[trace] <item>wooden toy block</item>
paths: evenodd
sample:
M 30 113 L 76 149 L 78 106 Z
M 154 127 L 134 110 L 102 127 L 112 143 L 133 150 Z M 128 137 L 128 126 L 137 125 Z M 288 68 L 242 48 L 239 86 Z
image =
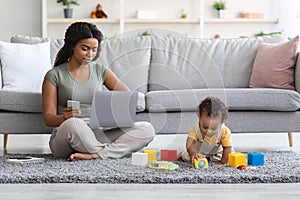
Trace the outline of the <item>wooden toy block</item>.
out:
M 264 164 L 264 154 L 257 152 L 249 152 L 248 155 L 248 165 L 255 166 L 263 166 Z
M 140 166 L 144 166 L 148 164 L 148 154 L 146 153 L 138 152 L 134 152 L 136 153 L 132 153 L 131 164 L 134 165 Z
M 148 154 L 148 162 L 153 161 L 151 160 L 156 160 L 156 150 L 150 149 L 146 149 L 148 150 L 144 150 L 143 152 Z
M 165 161 L 176 161 L 177 159 L 177 150 L 161 150 L 160 153 L 160 160 Z
M 241 165 L 247 165 L 246 154 L 240 153 L 241 152 L 236 152 L 234 153 L 230 153 L 229 156 L 229 166 L 236 168 L 237 167 Z

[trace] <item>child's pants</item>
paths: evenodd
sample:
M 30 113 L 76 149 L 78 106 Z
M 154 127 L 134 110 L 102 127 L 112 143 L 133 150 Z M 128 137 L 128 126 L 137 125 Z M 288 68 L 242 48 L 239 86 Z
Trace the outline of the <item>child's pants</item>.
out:
M 147 122 L 135 122 L 134 126 L 130 128 L 117 128 L 105 130 L 100 129 L 96 129 L 92 130 L 82 119 L 78 118 L 70 118 L 62 123 L 61 125 L 53 130 L 50 140 L 49 145 L 53 155 L 56 157 L 68 158 L 71 154 L 76 152 L 85 153 L 97 153 L 101 159 L 115 158 L 119 158 L 141 149 L 153 140 L 155 133 L 153 126 Z

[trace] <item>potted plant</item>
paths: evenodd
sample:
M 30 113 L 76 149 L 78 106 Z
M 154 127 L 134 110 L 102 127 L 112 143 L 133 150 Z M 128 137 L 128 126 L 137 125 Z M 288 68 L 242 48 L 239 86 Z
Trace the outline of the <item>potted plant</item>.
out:
M 64 17 L 67 18 L 72 18 L 73 10 L 71 7 L 72 3 L 74 5 L 81 5 L 76 1 L 78 0 L 57 0 L 57 3 L 61 3 L 64 5 L 62 6 L 67 6 L 67 8 L 64 8 Z
M 222 18 L 223 16 L 223 12 L 226 8 L 226 2 L 224 1 L 217 1 L 213 3 L 213 8 L 218 11 L 218 18 Z

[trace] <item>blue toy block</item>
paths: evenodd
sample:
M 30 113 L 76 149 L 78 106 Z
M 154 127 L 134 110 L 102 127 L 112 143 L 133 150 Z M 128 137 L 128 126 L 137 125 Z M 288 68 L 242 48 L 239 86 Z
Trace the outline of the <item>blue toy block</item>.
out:
M 264 164 L 264 154 L 257 152 L 249 152 L 247 158 L 248 156 L 248 165 L 255 166 L 263 166 Z

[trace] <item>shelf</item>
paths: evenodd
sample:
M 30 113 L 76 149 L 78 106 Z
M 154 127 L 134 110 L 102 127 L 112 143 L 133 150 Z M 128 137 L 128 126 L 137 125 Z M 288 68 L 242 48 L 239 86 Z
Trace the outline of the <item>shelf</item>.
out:
M 153 23 L 160 24 L 199 24 L 199 19 L 186 19 L 188 18 L 180 19 L 182 18 L 178 19 L 144 19 L 128 18 L 130 19 L 125 19 L 124 22 L 128 24 L 149 24 Z
M 278 23 L 279 21 L 279 19 L 275 18 L 227 18 L 229 19 L 223 18 L 211 18 L 209 19 L 205 19 L 204 22 L 207 23 Z
M 200 19 L 144 19 L 128 18 L 124 20 L 124 23 L 129 24 L 149 24 L 153 23 L 160 24 L 199 24 Z M 278 23 L 279 20 L 276 18 L 228 18 L 230 19 L 222 18 L 212 18 L 208 19 L 205 19 L 204 22 L 207 23 Z M 95 19 L 89 18 L 79 18 L 77 19 L 73 18 L 69 19 L 61 18 L 48 18 L 47 20 L 48 24 L 67 24 L 72 23 L 78 21 L 84 21 L 92 23 L 113 24 L 118 24 L 120 21 L 120 19 L 105 19 L 99 18 Z
M 165 24 L 199 24 L 199 19 L 142 19 L 130 18 L 124 20 L 124 23 L 131 24 L 145 24 L 158 23 Z M 101 23 L 106 24 L 104 23 L 112 24 L 116 24 L 120 22 L 120 19 L 104 19 L 98 18 L 100 19 L 84 18 L 79 18 L 77 19 L 73 18 L 69 19 L 61 18 L 48 18 L 47 20 L 48 24 L 61 24 L 72 23 L 78 21 L 84 21 L 92 23 Z
M 182 1 L 187 3 L 183 3 L 182 8 L 187 7 L 188 11 L 191 12 L 191 18 L 180 18 L 176 10 L 169 10 L 169 4 L 161 5 L 165 7 L 166 10 L 158 9 L 158 11 L 160 18 L 150 19 L 136 19 L 133 14 L 134 9 L 138 10 L 142 8 L 142 2 L 137 0 L 130 2 L 123 0 L 116 0 L 116 3 L 113 3 L 113 13 L 113 18 L 104 19 L 102 18 L 89 18 L 84 11 L 80 13 L 76 16 L 83 16 L 80 18 L 73 18 L 69 19 L 61 18 L 57 18 L 55 12 L 48 13 L 48 6 L 52 9 L 56 4 L 46 0 L 42 0 L 42 34 L 45 38 L 48 34 L 48 28 L 50 29 L 56 28 L 55 25 L 66 25 L 74 23 L 74 22 L 83 21 L 99 25 L 103 25 L 104 31 L 108 34 L 122 33 L 129 30 L 145 26 L 146 27 L 156 25 L 167 28 L 174 27 L 174 29 L 185 34 L 190 34 L 194 37 L 205 37 L 210 34 L 212 35 L 216 32 L 219 32 L 220 25 L 235 25 L 239 31 L 243 27 L 251 26 L 249 29 L 256 29 L 250 25 L 258 25 L 260 30 L 267 26 L 267 29 L 272 26 L 277 27 L 273 24 L 279 23 L 279 11 L 277 14 L 272 9 L 272 12 L 268 12 L 267 5 L 270 4 L 271 8 L 274 9 L 280 6 L 277 0 L 276 7 L 273 1 L 265 2 L 263 7 L 267 12 L 263 14 L 269 18 L 238 18 L 233 15 L 228 15 L 228 18 L 213 18 L 215 10 L 211 9 L 211 4 L 208 0 Z M 136 8 L 129 11 L 125 9 L 125 4 L 131 8 L 136 6 Z M 256 0 L 256 6 L 260 6 L 260 0 Z M 236 6 L 236 10 L 240 9 L 240 3 Z M 62 29 L 62 26 L 57 26 L 57 29 Z M 231 31 L 224 30 L 224 32 L 229 32 Z M 172 12 L 168 13 L 160 13 L 163 12 Z M 232 2 L 232 6 L 236 4 Z M 84 3 L 88 5 L 92 3 Z M 234 10 L 230 12 L 233 14 Z M 243 30 L 239 32 L 244 32 Z
M 74 22 L 83 21 L 91 23 L 111 24 L 117 24 L 121 21 L 118 19 L 111 19 L 95 18 L 97 19 L 91 18 L 77 18 L 79 19 L 71 18 L 67 18 L 69 19 L 63 18 L 48 18 L 47 21 L 48 24 L 70 24 Z

